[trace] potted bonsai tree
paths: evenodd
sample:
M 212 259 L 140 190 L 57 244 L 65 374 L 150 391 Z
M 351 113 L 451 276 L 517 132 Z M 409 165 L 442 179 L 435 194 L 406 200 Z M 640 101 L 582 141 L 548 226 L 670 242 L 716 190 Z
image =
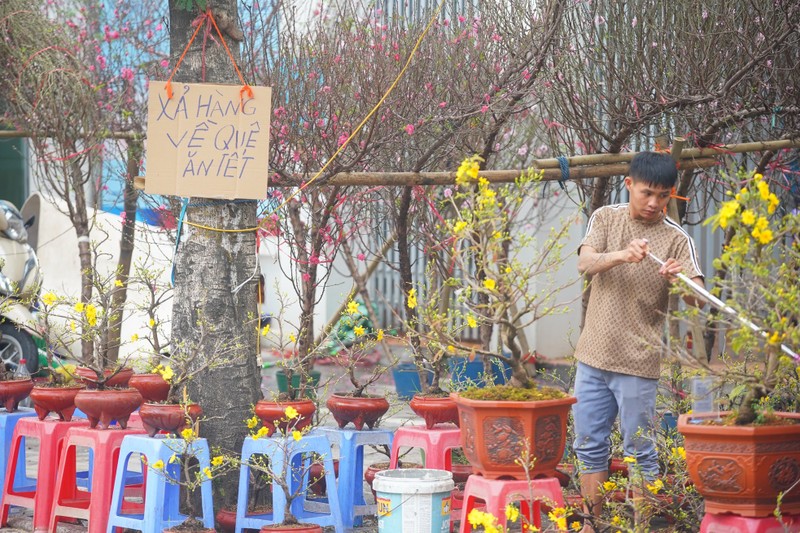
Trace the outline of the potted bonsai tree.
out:
M 571 301 L 560 301 L 560 291 L 579 279 L 563 284 L 555 283 L 553 273 L 564 263 L 561 253 L 572 221 L 566 219 L 557 227 L 537 237 L 536 231 L 524 226 L 542 218 L 544 206 L 542 184 L 537 173 L 531 171 L 520 176 L 514 183 L 495 187 L 480 175 L 481 158 L 475 156 L 463 161 L 457 173 L 455 193 L 445 199 L 454 217 L 447 223 L 453 238 L 449 253 L 453 267 L 444 283 L 453 289 L 453 301 L 444 306 L 437 298 L 445 291 L 427 293 L 422 315 L 430 348 L 444 354 L 475 354 L 501 361 L 510 367 L 509 384 L 483 388 L 473 387 L 451 395 L 458 407 L 464 453 L 473 467 L 487 477 L 512 476 L 523 479 L 541 474 L 553 475 L 564 450 L 569 409 L 576 400 L 558 389 L 538 386 L 526 363 L 527 354 L 520 340 L 524 329 L 543 317 L 559 312 Z M 480 328 L 482 345 L 475 347 L 461 343 L 461 331 L 466 328 Z M 536 458 L 523 465 L 518 459 L 523 456 Z
M 800 270 L 800 214 L 781 208 L 779 198 L 761 173 L 739 172 L 731 182 L 734 192 L 706 222 L 716 228 L 726 230 L 730 237 L 715 265 L 718 272 L 725 272 L 724 280 L 720 275 L 713 281 L 724 299 L 721 316 L 728 329 L 729 346 L 743 359 L 741 368 L 730 365 L 720 373 L 737 384 L 732 395 L 738 403 L 730 412 L 682 414 L 677 425 L 685 440 L 686 459 L 692 479 L 705 500 L 706 513 L 732 512 L 746 516 L 769 516 L 778 509 L 784 513 L 800 513 L 800 493 L 793 489 L 800 480 L 800 452 L 796 445 L 800 438 L 800 414 L 780 411 L 794 405 L 798 376 L 798 357 L 794 348 L 800 345 L 800 311 L 797 303 L 800 293 L 797 277 Z

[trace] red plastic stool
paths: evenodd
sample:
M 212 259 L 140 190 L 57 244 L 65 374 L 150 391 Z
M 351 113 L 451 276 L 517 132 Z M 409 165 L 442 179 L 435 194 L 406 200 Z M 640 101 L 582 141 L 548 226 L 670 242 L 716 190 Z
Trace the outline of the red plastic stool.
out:
M 479 475 L 473 474 L 469 478 L 466 484 L 461 512 L 460 533 L 466 533 L 471 530 L 467 517 L 472 509 L 476 507 L 476 499 L 485 501 L 485 512 L 490 513 L 497 518 L 499 525 L 505 527 L 506 523 L 505 507 L 512 502 L 521 502 L 521 514 L 527 516 L 529 522 L 537 528 L 541 528 L 541 517 L 540 500 L 547 499 L 549 504 L 560 507 L 564 507 L 564 500 L 560 484 L 556 478 L 540 478 L 529 481 L 523 480 L 488 479 Z M 532 509 L 528 508 L 531 499 L 533 499 Z
M 397 429 L 392 442 L 392 449 L 390 461 L 390 469 L 396 468 L 399 456 L 399 451 L 402 446 L 421 448 L 425 454 L 425 468 L 432 469 L 451 470 L 451 462 L 450 449 L 461 447 L 460 440 L 460 429 L 456 427 L 436 427 L 429 429 L 423 426 L 405 426 Z
M 60 518 L 76 518 L 88 520 L 88 533 L 106 533 L 108 519 L 114 488 L 114 482 L 120 449 L 125 436 L 144 434 L 144 429 L 140 427 L 116 428 L 101 430 L 82 427 L 75 427 L 68 431 L 58 466 L 52 511 L 49 523 L 49 531 L 55 531 Z M 93 473 L 90 492 L 79 490 L 77 485 L 76 466 L 76 452 L 78 446 L 89 448 L 93 459 Z
M 89 425 L 87 420 L 74 420 L 66 422 L 53 418 L 39 420 L 35 417 L 20 419 L 16 425 L 9 451 L 9 461 L 0 506 L 0 527 L 7 526 L 10 505 L 33 509 L 33 530 L 46 530 L 49 525 L 56 479 L 54 465 L 58 464 L 64 441 L 70 429 L 85 428 Z M 39 438 L 39 448 L 36 486 L 17 491 L 9 480 L 14 480 L 18 468 L 24 472 L 26 467 L 24 463 L 18 464 L 19 458 L 26 455 L 18 453 L 26 438 Z
M 800 533 L 800 515 L 783 515 L 781 521 L 773 517 L 761 517 L 757 518 L 726 514 L 720 515 L 707 513 L 702 520 L 700 532 L 703 533 Z

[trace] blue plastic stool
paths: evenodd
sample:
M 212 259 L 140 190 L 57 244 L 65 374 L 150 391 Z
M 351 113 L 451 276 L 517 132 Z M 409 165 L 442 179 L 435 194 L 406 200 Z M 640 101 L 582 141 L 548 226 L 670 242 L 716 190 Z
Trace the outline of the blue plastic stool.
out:
M 318 427 L 312 433 L 324 435 L 328 438 L 330 443 L 339 446 L 339 470 L 337 488 L 340 506 L 342 510 L 344 526 L 348 528 L 361 525 L 363 515 L 376 515 L 378 506 L 367 504 L 364 498 L 364 445 L 386 445 L 391 449 L 394 432 L 389 430 L 381 429 L 365 430 L 341 429 L 333 427 Z
M 160 460 L 165 464 L 165 474 L 175 479 L 179 478 L 179 464 L 168 462 L 173 454 L 178 455 L 190 454 L 197 457 L 199 469 L 210 467 L 210 453 L 206 439 L 199 438 L 189 443 L 182 439 L 157 436 L 152 438 L 145 435 L 128 435 L 123 440 L 119 455 L 107 531 L 113 533 L 115 527 L 140 530 L 146 533 L 158 532 L 181 523 L 187 518 L 179 512 L 180 499 L 179 486 L 168 482 L 164 475 L 151 471 L 144 474 L 144 503 L 141 512 L 123 513 L 123 506 L 125 487 L 131 485 L 134 480 L 142 477 L 142 473 L 129 471 L 127 467 L 130 456 L 135 453 L 139 454 L 150 464 Z M 202 520 L 205 528 L 214 528 L 214 520 L 212 488 L 210 481 L 201 484 L 202 509 Z
M 18 421 L 23 418 L 36 416 L 35 411 L 31 408 L 19 407 L 17 411 L 9 413 L 4 409 L 0 410 L 0 448 L 0 480 L 5 481 L 6 473 L 14 430 Z M 14 491 L 25 492 L 34 490 L 36 485 L 36 479 L 28 478 L 24 468 L 18 468 L 15 472 L 13 483 L 13 487 Z M 18 460 L 17 464 L 25 465 L 25 446 L 20 446 L 18 454 Z
M 272 484 L 273 512 L 255 515 L 247 515 L 250 468 L 248 463 L 253 455 L 260 454 L 266 455 L 274 472 L 283 472 L 286 459 L 291 463 L 291 467 L 285 469 L 287 482 L 292 492 L 299 490 L 301 494 L 292 502 L 291 513 L 301 522 L 311 523 L 323 526 L 334 526 L 336 533 L 344 533 L 343 519 L 337 490 L 328 490 L 328 502 L 311 501 L 307 498 L 308 488 L 308 469 L 311 463 L 309 455 L 304 460 L 303 455 L 315 453 L 323 458 L 323 465 L 327 487 L 336 487 L 336 481 L 330 444 L 327 436 L 311 432 L 303 436 L 298 442 L 291 437 L 278 436 L 267 438 L 255 439 L 251 437 L 245 439 L 242 450 L 235 533 L 241 533 L 244 528 L 259 529 L 263 526 L 283 523 L 287 497 L 278 485 Z M 298 475 L 299 472 L 304 474 L 301 480 Z

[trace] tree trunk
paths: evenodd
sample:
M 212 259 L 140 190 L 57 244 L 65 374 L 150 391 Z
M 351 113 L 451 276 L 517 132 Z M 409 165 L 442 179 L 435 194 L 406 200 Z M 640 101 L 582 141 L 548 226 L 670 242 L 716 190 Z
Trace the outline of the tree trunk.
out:
M 195 350 L 199 365 L 207 361 L 221 345 L 233 349 L 231 356 L 236 360 L 222 368 L 211 370 L 189 384 L 191 399 L 202 405 L 206 419 L 200 430 L 211 446 L 229 450 L 240 450 L 248 431 L 242 419 L 249 417 L 251 407 L 259 398 L 260 374 L 256 349 L 257 285 L 254 231 L 224 232 L 201 229 L 185 224 L 175 259 L 175 281 L 172 329 L 173 347 L 185 343 Z M 203 38 L 196 38 L 173 80 L 181 82 L 239 84 L 233 65 L 216 37 L 208 40 L 206 49 L 202 50 Z M 186 213 L 186 220 L 212 228 L 237 229 L 256 227 L 256 201 L 212 201 L 192 199 Z M 175 0 L 170 0 L 170 27 L 171 65 L 175 65 L 193 33 L 192 21 L 200 14 L 179 9 Z M 232 504 L 236 499 L 238 474 L 215 480 L 215 500 L 218 505 Z M 214 4 L 215 18 L 222 12 L 231 20 L 238 20 L 236 0 L 217 0 Z M 239 44 L 223 33 L 234 58 L 239 58 Z M 199 346 L 191 346 L 200 336 L 201 324 L 205 325 L 207 342 Z M 233 291 L 242 284 L 241 290 Z

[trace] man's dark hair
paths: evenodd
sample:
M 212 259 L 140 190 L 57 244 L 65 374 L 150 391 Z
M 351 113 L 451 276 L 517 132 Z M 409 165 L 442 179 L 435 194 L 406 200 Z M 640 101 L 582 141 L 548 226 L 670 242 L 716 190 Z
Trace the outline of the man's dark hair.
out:
M 654 152 L 640 152 L 633 157 L 630 164 L 629 175 L 634 181 L 643 182 L 650 185 L 666 188 L 672 188 L 675 184 L 677 180 L 677 169 L 675 160 L 669 154 Z

